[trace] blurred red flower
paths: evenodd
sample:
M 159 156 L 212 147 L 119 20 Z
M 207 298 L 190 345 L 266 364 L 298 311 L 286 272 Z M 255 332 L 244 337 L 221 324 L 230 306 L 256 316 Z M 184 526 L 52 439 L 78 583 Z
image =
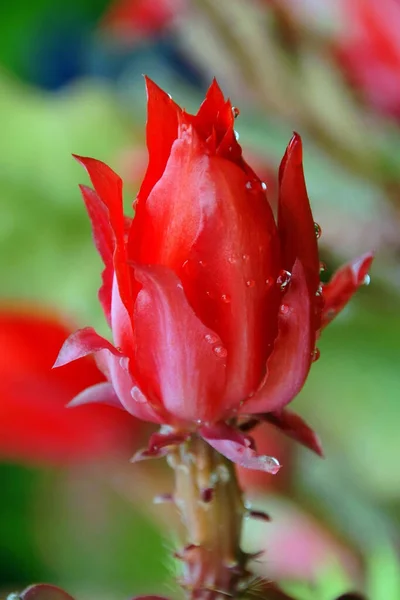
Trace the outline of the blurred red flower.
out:
M 127 414 L 113 408 L 100 406 L 82 407 L 77 410 L 69 410 L 64 407 L 75 395 L 87 387 L 104 381 L 104 377 L 90 357 L 59 370 L 51 370 L 55 354 L 71 330 L 54 316 L 28 310 L 17 311 L 3 308 L 0 313 L 0 459 L 32 463 L 45 463 L 56 464 L 95 459 L 112 456 L 123 449 L 128 455 L 134 446 L 133 442 L 139 423 Z
M 103 21 L 103 25 L 106 29 L 127 37 L 137 37 L 159 34 L 165 28 L 166 28 L 175 17 L 180 14 L 187 4 L 186 0 L 115 0 L 104 16 Z
M 270 456 L 256 454 L 252 439 L 245 432 L 253 421 L 266 420 L 319 453 L 319 440 L 301 418 L 285 408 L 304 384 L 313 361 L 320 355 L 314 346 L 322 325 L 331 320 L 363 282 L 373 257 L 369 254 L 344 267 L 324 289 L 321 283 L 317 241 L 321 229 L 314 223 L 306 190 L 302 164 L 302 143 L 295 133 L 280 166 L 277 224 L 266 195 L 266 186 L 245 161 L 234 131 L 235 112 L 214 80 L 196 116 L 188 114 L 151 81 L 147 80 L 148 102 L 147 142 L 149 153 L 149 165 L 136 202 L 134 220 L 123 216 L 122 181 L 106 164 L 91 158 L 78 158 L 88 171 L 94 188 L 80 187 L 92 222 L 95 242 L 105 264 L 99 297 L 112 332 L 115 346 L 90 328 L 81 329 L 66 341 L 55 364 L 59 366 L 92 353 L 109 382 L 88 389 L 76 398 L 75 405 L 95 401 L 122 406 L 137 418 L 169 426 L 151 437 L 148 450 L 138 454 L 137 459 L 166 454 L 168 445 L 181 442 L 195 430 L 221 453 L 244 467 L 276 472 L 280 464 Z
M 383 111 L 398 117 L 400 116 L 400 39 L 399 35 L 400 21 L 400 3 L 396 0 L 382 0 L 378 3 L 374 0 L 342 0 L 341 5 L 343 13 L 343 27 L 341 31 L 341 38 L 338 43 L 339 58 L 351 80 L 363 93 L 368 101 L 374 106 Z

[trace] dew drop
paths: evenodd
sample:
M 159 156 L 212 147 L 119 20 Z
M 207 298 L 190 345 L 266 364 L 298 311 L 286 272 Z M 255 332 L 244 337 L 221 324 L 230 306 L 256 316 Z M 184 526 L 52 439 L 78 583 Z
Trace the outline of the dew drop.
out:
M 181 283 L 177 283 L 177 287 L 176 285 L 177 288 L 182 290 L 183 289 L 183 285 Z
M 222 346 L 218 345 L 219 346 L 215 346 L 213 350 L 217 357 L 224 358 L 226 357 L 228 353 L 226 348 Z
M 119 361 L 120 367 L 125 370 L 128 370 L 129 360 L 129 358 L 127 357 L 121 357 Z
M 267 288 L 270 288 L 273 284 L 273 279 L 272 277 L 268 277 L 265 281 L 265 284 Z
M 234 106 L 232 108 L 233 115 L 235 119 L 240 115 L 240 109 Z
M 362 282 L 363 285 L 368 286 L 370 283 L 371 282 L 371 278 L 369 274 L 366 274 Z
M 249 259 L 249 255 L 247 254 L 243 254 L 242 257 L 243 261 L 248 261 Z
M 239 141 L 240 137 L 239 133 L 235 130 L 234 129 L 234 133 L 236 141 Z
M 319 272 L 322 273 L 326 272 L 327 268 L 327 267 L 326 263 L 325 263 L 321 261 L 319 264 Z
M 237 259 L 236 256 L 229 256 L 228 259 L 227 259 L 230 264 L 233 264 L 237 263 Z
M 261 187 L 263 191 L 266 191 L 267 189 L 267 185 L 266 183 L 262 181 L 261 183 Z
M 314 222 L 314 229 L 317 240 L 318 239 L 321 237 L 322 231 L 321 227 L 320 226 L 317 222 Z
M 143 404 L 147 402 L 147 400 L 145 396 L 140 389 L 136 386 L 135 386 L 131 388 L 130 393 L 133 399 L 134 400 L 138 403 Z
M 281 314 L 284 315 L 288 315 L 291 311 L 290 307 L 286 304 L 282 304 L 279 309 Z
M 208 343 L 213 344 L 218 342 L 219 340 L 219 338 L 214 334 L 206 334 L 205 337 L 205 339 Z
M 292 275 L 289 271 L 285 270 L 281 270 L 276 281 L 278 286 L 279 286 L 282 291 L 286 289 L 290 283 Z
M 251 190 L 253 187 L 253 183 L 251 181 L 247 181 L 245 185 L 246 189 Z
M 222 294 L 221 299 L 224 303 L 228 304 L 232 301 L 231 300 L 230 296 L 226 294 Z
M 122 348 L 119 346 L 117 346 L 116 349 L 118 352 L 122 353 Z
M 252 279 L 246 281 L 246 286 L 250 288 L 254 287 L 255 283 L 256 282 Z
M 311 356 L 312 362 L 317 362 L 320 357 L 320 352 L 319 348 L 315 348 L 313 351 Z
M 207 265 L 208 264 L 204 261 L 203 260 L 199 260 L 199 265 L 202 267 L 206 267 Z
M 321 285 L 320 284 L 315 293 L 316 297 L 321 297 L 323 294 L 323 289 Z

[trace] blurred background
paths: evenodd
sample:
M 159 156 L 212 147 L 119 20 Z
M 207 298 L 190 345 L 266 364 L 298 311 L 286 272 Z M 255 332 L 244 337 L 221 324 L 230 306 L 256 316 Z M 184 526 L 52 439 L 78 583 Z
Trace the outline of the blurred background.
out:
M 77 185 L 87 181 L 84 171 L 71 159 L 71 152 L 104 160 L 124 178 L 127 204 L 134 198 L 148 161 L 144 143 L 145 103 L 143 73 L 149 75 L 181 105 L 195 112 L 214 75 L 240 112 L 236 127 L 248 161 L 268 184 L 271 201 L 275 198 L 277 169 L 293 130 L 303 135 L 305 173 L 315 218 L 323 229 L 319 243 L 327 280 L 338 265 L 372 248 L 376 253 L 369 287 L 361 289 L 347 310 L 327 329 L 320 343 L 321 356 L 295 406 L 322 437 L 326 457 L 324 461 L 265 427 L 256 433 L 260 447 L 284 463 L 279 475 L 240 474 L 253 508 L 266 510 L 273 518 L 270 524 L 246 522 L 245 545 L 249 550 L 267 549 L 255 566 L 260 577 L 277 579 L 301 599 L 329 600 L 349 588 L 367 592 L 372 600 L 400 599 L 399 537 L 400 515 L 400 380 L 399 369 L 400 309 L 400 2 L 394 0 L 276 0 L 71 0 L 58 6 L 51 0 L 19 0 L 2 9 L 0 23 L 0 257 L 1 271 L 0 354 L 0 597 L 34 582 L 47 581 L 64 587 L 79 599 L 121 600 L 139 593 L 163 593 L 178 597 L 173 584 L 176 516 L 172 507 L 152 504 L 153 495 L 171 492 L 170 474 L 162 462 L 131 466 L 128 459 L 147 437 L 148 429 L 124 414 L 101 407 L 65 409 L 64 405 L 81 389 L 103 379 L 92 362 L 84 360 L 53 373 L 49 370 L 68 331 L 90 324 L 107 333 L 97 298 L 101 269 Z

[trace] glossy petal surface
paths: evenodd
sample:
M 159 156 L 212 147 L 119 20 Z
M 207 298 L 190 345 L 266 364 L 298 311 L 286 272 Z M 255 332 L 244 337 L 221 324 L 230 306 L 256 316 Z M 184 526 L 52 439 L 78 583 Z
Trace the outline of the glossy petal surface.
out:
M 267 375 L 255 395 L 246 401 L 240 410 L 244 414 L 261 413 L 274 411 L 282 408 L 298 394 L 305 382 L 311 363 L 311 356 L 312 350 L 310 330 L 311 324 L 310 314 L 311 306 L 304 270 L 300 262 L 296 260 L 289 289 L 284 296 L 278 319 L 278 335 L 275 341 L 274 348 L 267 364 Z
M 214 419 L 219 410 L 218 401 L 224 389 L 226 365 L 226 351 L 215 332 L 204 326 L 194 313 L 185 296 L 181 282 L 173 272 L 162 266 L 142 267 L 134 267 L 136 278 L 143 286 L 137 298 L 135 306 L 135 321 L 136 371 L 139 382 L 147 390 L 150 399 L 159 398 L 164 408 L 177 419 L 190 422 Z

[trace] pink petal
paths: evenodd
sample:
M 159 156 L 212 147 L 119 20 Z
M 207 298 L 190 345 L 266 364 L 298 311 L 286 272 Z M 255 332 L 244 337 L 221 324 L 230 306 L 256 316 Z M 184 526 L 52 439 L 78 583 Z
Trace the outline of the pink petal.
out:
M 114 268 L 117 278 L 121 299 L 129 314 L 131 314 L 133 303 L 129 269 L 127 262 L 125 239 L 125 220 L 123 212 L 122 180 L 112 169 L 102 162 L 91 158 L 74 156 L 86 169 L 97 194 L 107 208 L 109 215 L 109 220 L 115 239 L 113 260 L 114 264 Z
M 302 144 L 300 136 L 295 132 L 288 146 L 279 171 L 279 195 L 278 218 L 278 228 L 281 241 L 283 268 L 291 272 L 297 258 L 303 265 L 307 282 L 311 295 L 314 295 L 319 285 L 319 268 L 318 247 L 313 218 L 308 197 L 304 176 L 302 161 Z
M 164 171 L 170 154 L 172 145 L 178 134 L 178 120 L 181 113 L 180 107 L 160 88 L 149 78 L 145 77 L 147 96 L 147 114 L 146 141 L 149 154 L 149 162 L 146 174 L 140 189 L 138 196 L 138 202 L 145 200 L 158 180 L 160 179 Z
M 302 444 L 322 457 L 323 455 L 323 449 L 319 438 L 315 433 L 299 415 L 287 409 L 283 409 L 285 410 L 259 415 L 262 420 L 272 424 L 285 433 L 286 435 Z
M 96 333 L 94 329 L 90 327 L 81 329 L 70 335 L 64 343 L 54 364 L 53 368 L 59 367 L 90 354 L 93 354 L 103 350 L 107 350 L 113 354 L 118 356 L 122 356 L 115 347 L 107 340 Z
M 341 267 L 333 276 L 330 282 L 324 286 L 323 291 L 324 304 L 322 316 L 322 325 L 323 327 L 330 323 L 333 319 L 345 306 L 352 296 L 366 280 L 373 258 L 373 253 L 367 253 Z
M 84 390 L 74 397 L 74 399 L 68 403 L 67 407 L 74 407 L 92 403 L 103 404 L 122 409 L 124 408 L 115 392 L 111 383 L 103 382 L 102 383 L 96 384 Z
M 94 241 L 97 249 L 103 261 L 105 267 L 102 274 L 102 286 L 99 291 L 99 298 L 109 325 L 111 325 L 111 300 L 113 273 L 113 259 L 114 245 L 113 232 L 111 228 L 108 210 L 95 191 L 86 186 L 82 185 L 80 187 L 87 211 L 91 221 Z
M 190 433 L 184 432 L 169 431 L 165 432 L 160 431 L 151 435 L 149 442 L 148 447 L 136 453 L 131 460 L 131 462 L 138 462 L 145 459 L 162 457 L 168 454 L 170 447 L 178 445 L 184 442 L 190 437 Z
M 143 286 L 137 298 L 135 306 L 135 336 L 136 346 L 135 367 L 138 380 L 150 398 L 160 398 L 164 408 L 181 421 L 189 422 L 214 420 L 220 413 L 220 400 L 224 389 L 226 365 L 226 351 L 218 337 L 213 331 L 204 326 L 194 313 L 185 296 L 180 280 L 172 271 L 164 267 L 155 265 L 151 267 L 134 266 L 135 277 Z
M 241 408 L 241 413 L 245 414 L 264 413 L 281 409 L 299 393 L 304 384 L 310 368 L 313 346 L 311 342 L 310 328 L 311 324 L 310 314 L 311 306 L 304 270 L 300 261 L 296 260 L 293 270 L 290 286 L 283 298 L 283 302 L 278 319 L 278 332 L 273 351 L 267 363 L 267 374 L 255 395 L 247 400 Z
M 223 422 L 207 427 L 202 427 L 199 431 L 200 435 L 215 449 L 227 458 L 240 466 L 250 469 L 265 471 L 275 475 L 280 468 L 279 462 L 275 458 L 264 455 L 260 455 L 252 448 L 253 442 L 251 438 L 247 436 Z

